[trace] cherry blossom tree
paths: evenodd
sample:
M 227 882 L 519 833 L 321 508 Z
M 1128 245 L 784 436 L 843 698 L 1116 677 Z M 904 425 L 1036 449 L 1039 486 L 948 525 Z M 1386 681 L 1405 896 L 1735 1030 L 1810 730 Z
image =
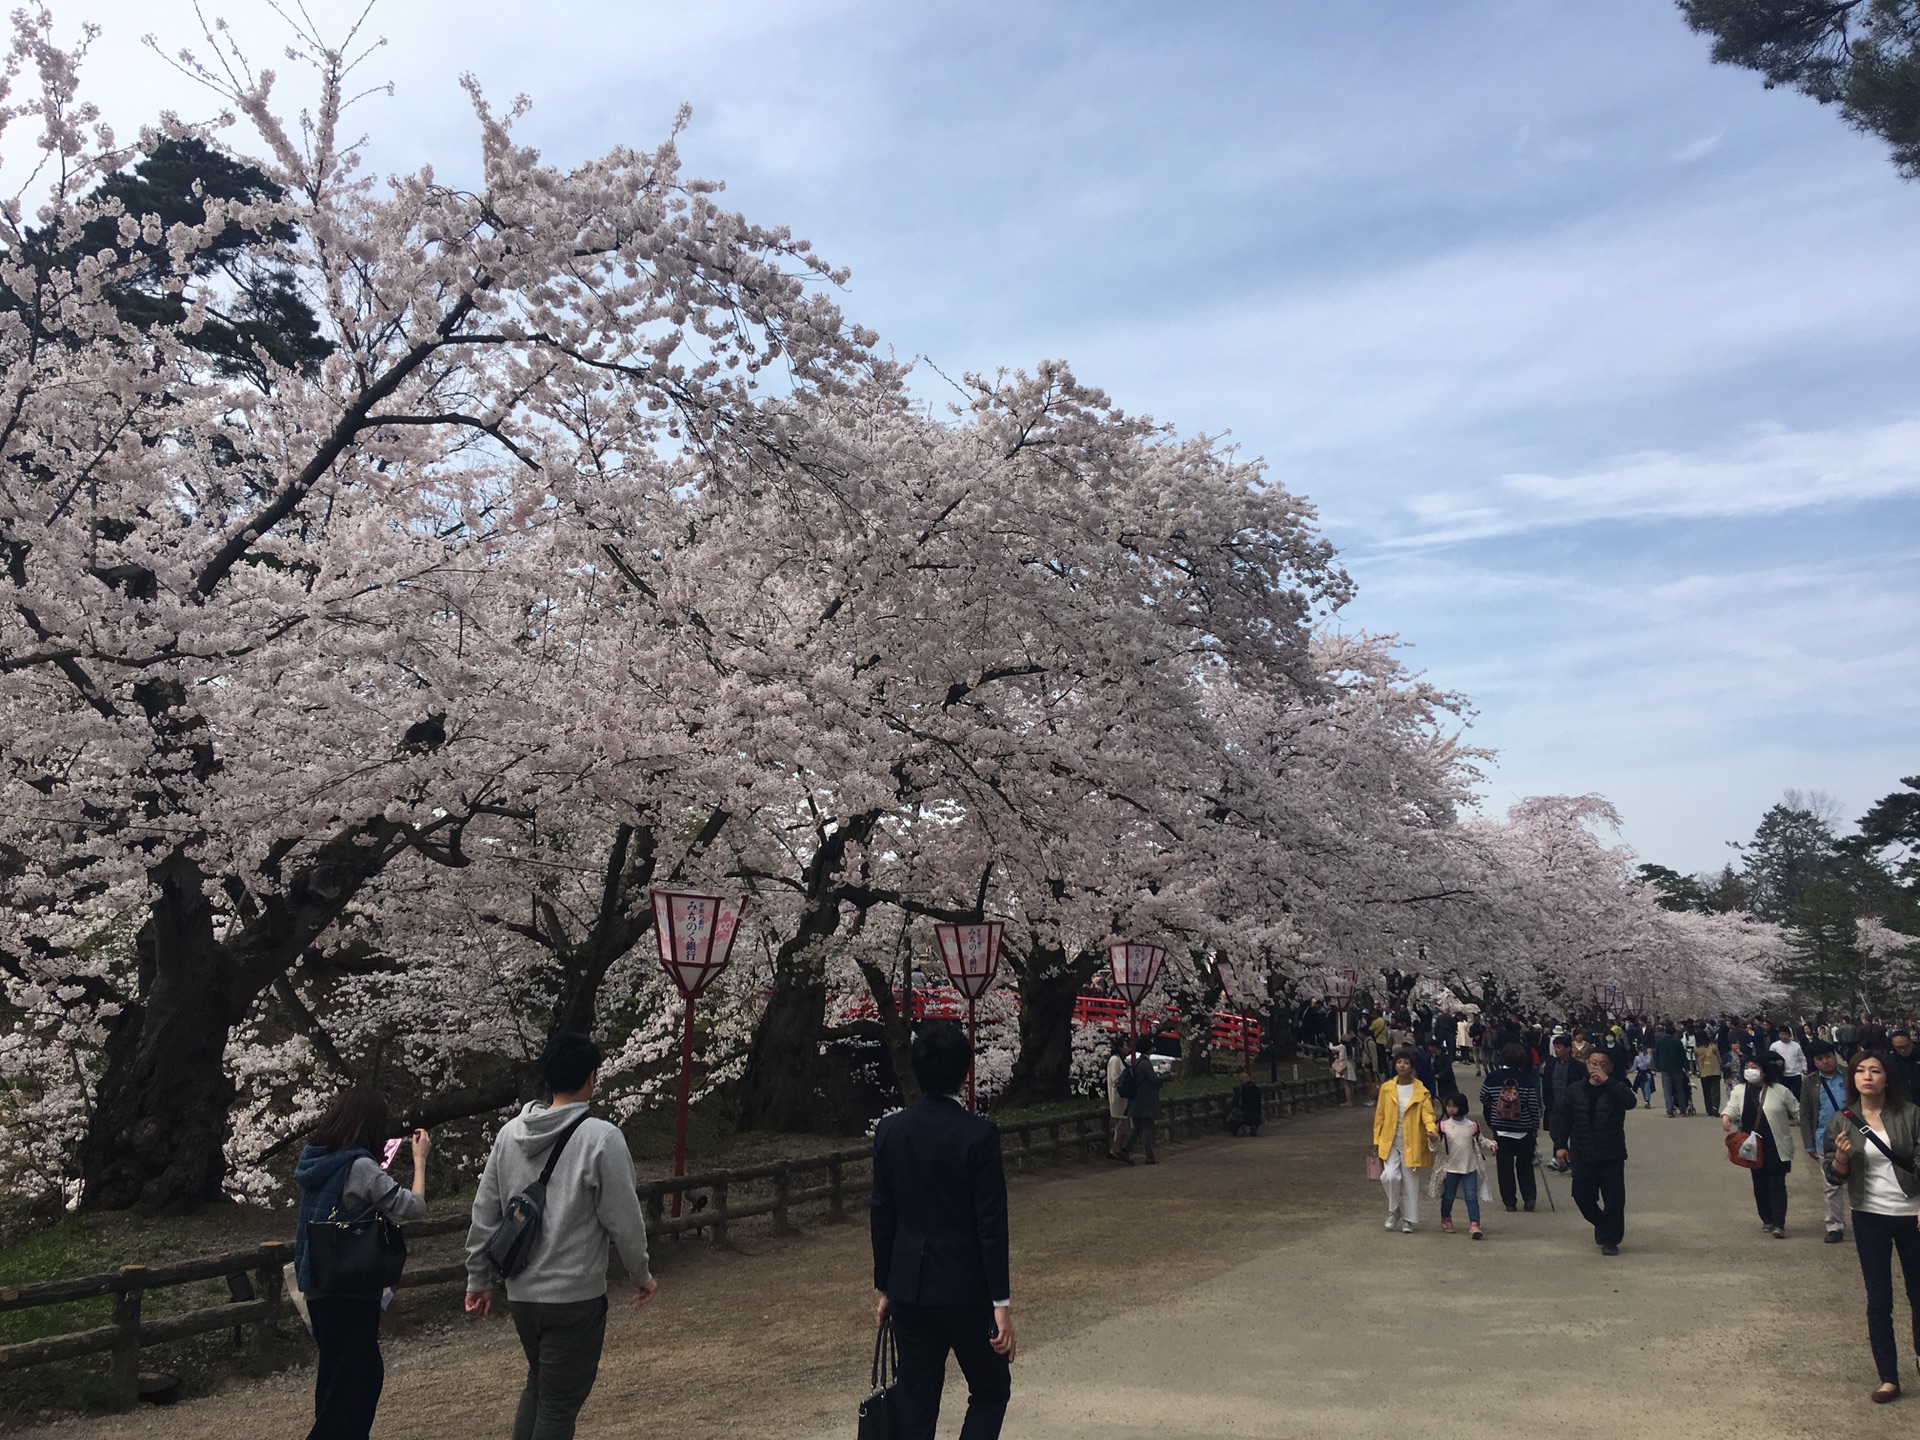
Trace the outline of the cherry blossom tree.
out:
M 3 953 L 12 980 L 75 1010 L 104 1033 L 104 1060 L 81 1158 L 88 1205 L 178 1210 L 219 1193 L 232 1081 L 222 1065 L 228 1037 L 259 996 L 293 971 L 373 879 L 404 858 L 461 868 L 480 828 L 526 817 L 528 792 L 591 768 L 595 713 L 551 681 L 590 574 L 579 567 L 593 527 L 575 520 L 603 486 L 667 493 L 699 454 L 779 447 L 753 396 L 763 378 L 788 391 L 835 386 L 865 363 L 863 341 L 811 284 L 835 278 L 796 241 L 721 210 L 709 186 L 681 176 L 672 142 L 563 170 L 541 163 L 471 85 L 484 178 L 475 192 L 443 185 L 429 169 L 376 187 L 341 130 L 355 56 L 307 36 L 318 101 L 298 132 L 277 118 L 271 72 L 252 73 L 231 50 L 183 62 L 252 125 L 261 194 L 205 201 L 203 221 L 159 226 L 99 183 L 131 159 L 79 98 L 77 68 L 42 12 L 22 15 L 10 65 L 39 75 L 43 91 L 5 114 L 39 119 L 51 170 L 30 226 L 18 201 L 0 216 L 0 282 L 12 296 L 0 318 L 0 538 L 11 594 L 0 624 L 8 900 L 22 921 Z M 193 338 L 232 298 L 200 257 L 235 226 L 250 234 L 316 314 L 325 357 L 303 368 L 256 346 L 250 377 L 215 366 Z M 116 285 L 148 278 L 162 242 L 177 315 L 139 328 L 115 305 Z M 97 943 L 127 916 L 138 920 L 129 948 Z M 91 248 L 101 223 L 116 226 L 114 244 Z

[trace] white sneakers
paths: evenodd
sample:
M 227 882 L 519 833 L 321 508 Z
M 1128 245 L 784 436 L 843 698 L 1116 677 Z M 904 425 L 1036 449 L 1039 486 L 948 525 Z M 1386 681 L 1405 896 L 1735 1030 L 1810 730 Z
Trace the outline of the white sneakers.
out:
M 1385 1223 L 1385 1230 L 1392 1231 L 1401 1225 L 1402 1221 L 1399 1211 L 1390 1211 Z

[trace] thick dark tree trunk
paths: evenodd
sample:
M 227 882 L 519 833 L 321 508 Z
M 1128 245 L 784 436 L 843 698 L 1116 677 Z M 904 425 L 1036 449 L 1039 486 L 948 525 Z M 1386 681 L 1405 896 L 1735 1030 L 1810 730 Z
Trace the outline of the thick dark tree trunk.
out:
M 911 1067 L 911 1024 L 894 995 L 891 978 L 885 971 L 865 960 L 857 962 L 875 1003 L 891 1067 L 904 1104 L 910 1106 L 917 1103 L 921 1097 L 918 1081 Z
M 141 1000 L 117 1016 L 107 1046 L 108 1063 L 97 1090 L 95 1109 L 80 1154 L 86 1209 L 134 1209 L 153 1214 L 179 1214 L 220 1198 L 226 1169 L 224 1147 L 235 1089 L 224 1068 L 225 1041 L 253 998 L 213 935 L 213 911 L 191 866 L 170 861 L 157 875 L 161 888 L 141 938 Z
M 1205 1076 L 1213 1074 L 1213 1057 L 1211 1037 L 1211 1015 L 1205 1011 L 1183 1017 L 1181 1039 L 1182 1061 L 1184 1074 L 1189 1077 Z
M 1099 952 L 1083 952 L 1069 963 L 1061 950 L 1036 949 L 1014 964 L 1021 1004 L 1019 1023 L 1020 1049 L 1006 1089 L 996 1098 L 996 1106 L 1015 1107 L 1056 1102 L 1070 1097 L 1073 1048 L 1073 1015 L 1076 997 L 1101 963 Z
M 789 952 L 795 945 L 790 940 L 777 957 L 773 989 L 755 1032 L 742 1085 L 740 1121 L 742 1128 L 813 1133 L 829 1122 L 821 1094 L 828 1070 L 820 1051 L 824 1033 L 827 988 L 817 960 L 797 960 Z
M 850 846 L 864 843 L 878 820 L 878 812 L 865 812 L 824 832 L 800 879 L 806 900 L 796 933 L 783 943 L 775 956 L 773 988 L 754 1035 L 740 1090 L 740 1127 L 815 1133 L 832 1122 L 820 1093 L 828 1070 L 820 1051 L 825 1032 L 826 988 L 820 944 L 840 929 L 840 873 Z
M 283 876 L 272 858 L 267 878 L 280 884 L 258 902 L 236 882 L 227 887 L 239 898 L 227 932 L 216 941 L 209 878 L 182 852 L 161 859 L 150 873 L 156 892 L 140 939 L 138 995 L 115 1019 L 107 1047 L 107 1064 L 80 1152 L 84 1209 L 179 1213 L 220 1197 L 226 1168 L 224 1150 L 234 1089 L 224 1070 L 224 1051 L 231 1029 L 244 1020 L 256 999 L 290 971 L 371 877 L 410 845 L 444 864 L 465 864 L 458 850 L 459 817 L 449 816 L 424 829 L 410 830 L 380 818 L 340 832 L 322 845 L 299 871 Z

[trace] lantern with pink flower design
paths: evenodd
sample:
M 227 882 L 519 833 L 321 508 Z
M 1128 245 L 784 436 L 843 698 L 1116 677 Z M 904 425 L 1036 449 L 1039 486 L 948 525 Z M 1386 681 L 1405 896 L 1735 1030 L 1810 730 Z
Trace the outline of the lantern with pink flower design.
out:
M 934 926 L 941 958 L 949 979 L 966 998 L 968 1005 L 968 1030 L 970 1045 L 976 1047 L 977 1003 L 992 985 L 997 974 L 999 950 L 1006 923 L 998 921 L 983 921 L 972 923 L 941 923 Z M 974 1063 L 970 1063 L 968 1077 L 968 1109 L 977 1109 Z
M 659 960 L 684 1000 L 680 1084 L 673 1173 L 676 1179 L 685 1176 L 687 1128 L 694 1029 L 693 1020 L 696 1001 L 726 967 L 747 897 L 726 897 L 693 892 L 654 889 L 650 890 Z M 672 1216 L 679 1217 L 682 1196 L 675 1190 L 671 1203 Z
M 1155 983 L 1167 953 L 1165 947 L 1139 942 L 1123 942 L 1110 945 L 1109 953 L 1116 990 L 1128 1004 L 1131 1051 L 1138 1053 L 1138 1031 L 1137 1010 Z

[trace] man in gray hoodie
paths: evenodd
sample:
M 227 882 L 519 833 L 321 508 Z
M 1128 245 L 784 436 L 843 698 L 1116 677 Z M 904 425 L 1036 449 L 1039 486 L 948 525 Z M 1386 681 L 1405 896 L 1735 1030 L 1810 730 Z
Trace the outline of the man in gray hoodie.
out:
M 629 1303 L 636 1309 L 650 1302 L 659 1287 L 650 1274 L 643 1213 L 637 1196 L 633 1165 L 622 1132 L 608 1121 L 588 1117 L 566 1141 L 547 1188 L 544 1218 L 526 1267 L 506 1281 L 512 1316 L 528 1361 L 528 1377 L 514 1421 L 513 1440 L 572 1440 L 577 1416 L 595 1382 L 605 1332 L 609 1243 L 617 1247 L 635 1291 Z M 554 1143 L 585 1113 L 597 1084 L 603 1054 L 584 1034 L 560 1034 L 551 1040 L 541 1061 L 552 1104 L 531 1103 L 498 1134 L 474 1199 L 467 1249 L 466 1312 L 488 1319 L 494 1306 L 494 1277 L 484 1251 L 512 1197 L 538 1178 Z

